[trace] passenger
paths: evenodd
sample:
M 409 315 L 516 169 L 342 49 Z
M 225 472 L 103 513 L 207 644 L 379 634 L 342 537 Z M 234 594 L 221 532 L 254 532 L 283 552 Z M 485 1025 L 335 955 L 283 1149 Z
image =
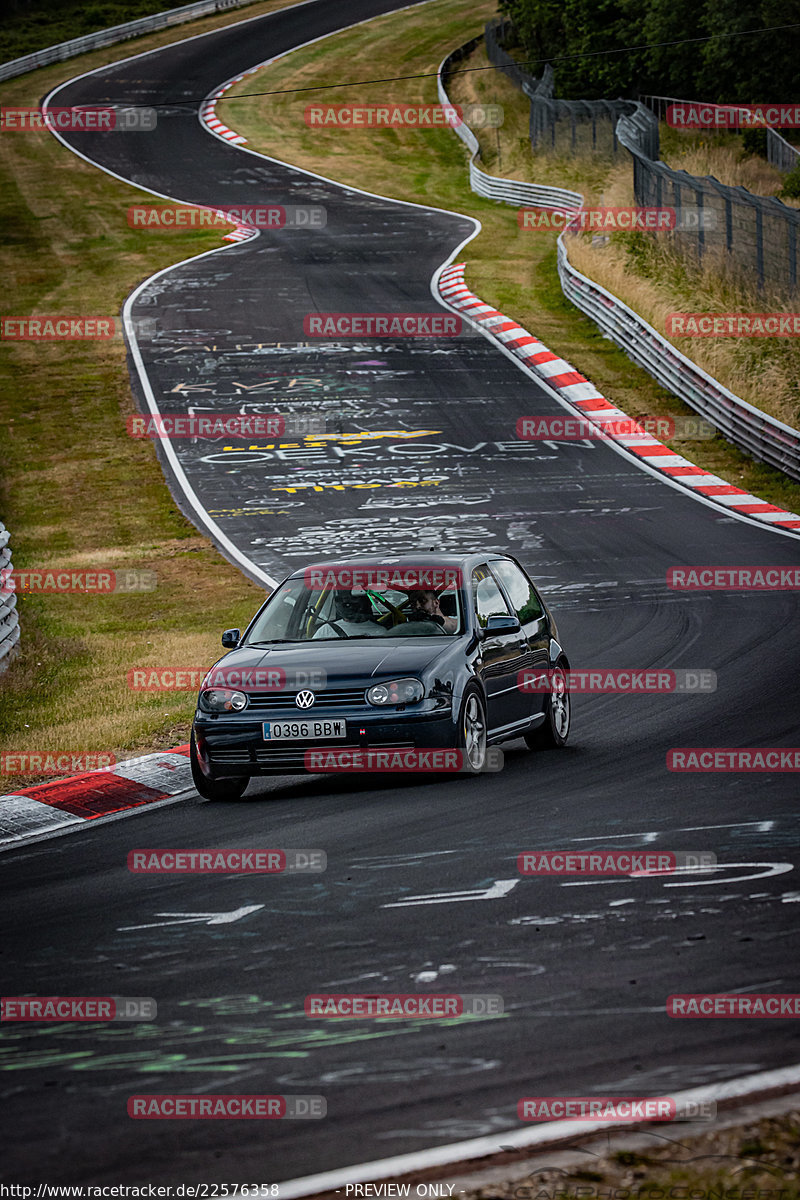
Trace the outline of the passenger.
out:
M 432 590 L 418 590 L 409 592 L 410 610 L 406 613 L 408 621 L 424 621 L 433 622 L 442 627 L 443 631 L 448 634 L 454 634 L 459 624 L 455 617 L 445 615 L 442 611 L 437 593 Z
M 374 613 L 368 597 L 364 593 L 355 595 L 348 591 L 335 592 L 334 603 L 334 616 L 332 620 L 322 624 L 313 635 L 313 639 L 331 638 L 340 635 L 340 631 L 350 637 L 386 636 L 388 631 L 375 620 Z

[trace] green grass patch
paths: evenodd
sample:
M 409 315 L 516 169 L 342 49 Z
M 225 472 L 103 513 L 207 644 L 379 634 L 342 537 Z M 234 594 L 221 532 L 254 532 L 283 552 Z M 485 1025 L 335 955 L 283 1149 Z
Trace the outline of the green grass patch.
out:
M 193 693 L 137 693 L 128 688 L 127 673 L 132 666 L 206 667 L 220 655 L 219 630 L 247 622 L 264 593 L 229 564 L 178 510 L 166 486 L 153 444 L 129 438 L 125 418 L 134 411 L 123 342 L 106 342 L 0 342 L 0 380 L 5 418 L 0 443 L 4 468 L 0 482 L 0 516 L 10 531 L 14 569 L 144 569 L 156 572 L 157 588 L 150 592 L 101 595 L 18 595 L 22 649 L 0 680 L 0 743 L 6 752 L 112 752 L 118 757 L 169 747 L 188 738 L 194 707 Z M 118 317 L 125 297 L 139 282 L 166 266 L 223 245 L 222 230 L 152 232 L 127 226 L 127 208 L 154 198 L 103 173 L 72 154 L 46 131 L 18 132 L 0 138 L 0 210 L 5 235 L 0 260 L 5 286 L 4 315 L 98 315 Z M 71 60 L 10 81 L 0 88 L 0 104 L 10 107 L 33 106 L 56 84 L 106 62 L 240 19 L 228 13 Z M 0 783 L 2 793 L 24 786 L 36 777 L 5 777 Z M 280 0 L 248 8 L 248 15 L 285 6 Z
M 66 41 L 182 6 L 178 3 L 165 5 L 164 0 L 107 0 L 86 4 L 84 0 L 7 0 L 3 27 L 0 31 L 0 62 L 4 63 Z

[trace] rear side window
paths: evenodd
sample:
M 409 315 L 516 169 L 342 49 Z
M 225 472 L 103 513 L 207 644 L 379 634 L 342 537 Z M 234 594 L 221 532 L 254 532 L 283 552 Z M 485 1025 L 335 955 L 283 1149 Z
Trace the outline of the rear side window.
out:
M 472 586 L 473 600 L 478 623 L 482 628 L 486 627 L 489 617 L 495 615 L 510 616 L 507 604 L 496 581 L 486 566 L 481 566 L 472 572 Z
M 497 575 L 507 592 L 517 617 L 522 625 L 535 620 L 543 615 L 543 607 L 532 585 L 520 568 L 508 560 L 504 560 L 491 563 L 492 571 Z

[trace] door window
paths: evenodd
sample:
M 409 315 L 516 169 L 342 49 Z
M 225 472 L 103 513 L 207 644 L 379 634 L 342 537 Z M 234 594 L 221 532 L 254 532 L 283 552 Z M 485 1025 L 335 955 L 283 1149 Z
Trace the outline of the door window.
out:
M 492 562 L 492 570 L 498 577 L 505 588 L 521 626 L 534 620 L 543 615 L 543 608 L 535 590 L 523 571 L 515 564 L 507 560 Z
M 511 616 L 506 602 L 498 585 L 486 566 L 481 566 L 472 572 L 472 585 L 474 604 L 478 624 L 481 628 L 485 628 L 489 617 L 493 615 Z

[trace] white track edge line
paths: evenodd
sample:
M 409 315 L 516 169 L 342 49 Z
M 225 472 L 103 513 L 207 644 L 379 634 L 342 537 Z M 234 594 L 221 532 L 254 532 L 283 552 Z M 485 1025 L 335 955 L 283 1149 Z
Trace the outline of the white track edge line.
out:
M 684 496 L 690 497 L 712 509 L 721 517 L 726 516 L 743 522 L 754 528 L 773 532 L 797 540 L 800 536 L 800 531 L 781 529 L 730 508 L 726 508 L 717 503 L 713 499 L 682 485 L 675 479 L 653 467 L 612 438 L 604 439 L 602 443 L 645 472 L 669 486 Z M 590 412 L 577 413 L 575 407 L 532 368 L 505 346 L 491 331 L 472 319 L 446 300 L 434 290 L 441 271 L 447 268 L 452 259 L 438 270 L 431 281 L 431 293 L 451 311 L 467 321 L 554 399 L 572 416 L 581 415 L 590 420 Z M 461 245 L 466 245 L 470 237 Z
M 560 1121 L 533 1128 L 514 1129 L 460 1142 L 455 1142 L 428 1149 L 280 1182 L 279 1191 L 281 1200 L 291 1200 L 337 1189 L 347 1185 L 426 1170 L 430 1168 L 462 1163 L 470 1159 L 494 1157 L 501 1153 L 500 1143 L 518 1148 L 545 1146 L 552 1142 L 596 1132 L 635 1128 L 634 1122 L 588 1121 Z M 800 1082 L 800 1063 L 791 1066 L 705 1085 L 673 1094 L 676 1103 L 716 1101 L 745 1098 L 773 1088 L 790 1086 Z

